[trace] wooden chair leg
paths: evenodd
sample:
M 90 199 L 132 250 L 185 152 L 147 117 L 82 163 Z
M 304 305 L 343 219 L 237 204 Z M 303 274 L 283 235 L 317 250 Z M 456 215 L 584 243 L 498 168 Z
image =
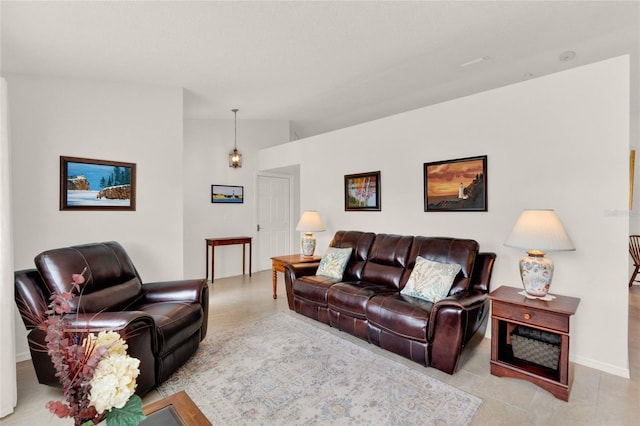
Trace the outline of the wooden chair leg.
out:
M 635 265 L 635 267 L 634 271 L 631 275 L 631 277 L 629 283 L 629 287 L 631 287 L 640 269 L 640 265 Z

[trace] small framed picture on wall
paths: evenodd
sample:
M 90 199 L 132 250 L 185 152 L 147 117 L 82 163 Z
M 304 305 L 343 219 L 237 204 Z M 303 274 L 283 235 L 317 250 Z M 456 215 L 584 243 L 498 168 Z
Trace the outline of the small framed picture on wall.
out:
M 345 175 L 344 180 L 345 211 L 381 211 L 380 176 L 380 171 Z
M 219 185 L 211 185 L 211 203 L 239 204 L 244 202 L 244 195 L 243 186 Z

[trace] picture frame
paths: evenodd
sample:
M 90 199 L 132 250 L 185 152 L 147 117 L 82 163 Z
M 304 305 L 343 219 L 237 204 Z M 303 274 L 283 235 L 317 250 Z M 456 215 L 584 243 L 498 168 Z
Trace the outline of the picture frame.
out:
M 242 204 L 244 201 L 244 186 L 222 185 L 211 185 L 211 203 L 234 204 Z
M 488 211 L 487 198 L 487 155 L 434 162 L 424 163 L 424 212 L 453 211 Z
M 381 211 L 380 171 L 362 173 L 344 175 L 344 195 L 345 211 Z
M 136 164 L 127 162 L 84 158 L 64 156 L 60 156 L 60 210 L 117 210 L 136 211 Z

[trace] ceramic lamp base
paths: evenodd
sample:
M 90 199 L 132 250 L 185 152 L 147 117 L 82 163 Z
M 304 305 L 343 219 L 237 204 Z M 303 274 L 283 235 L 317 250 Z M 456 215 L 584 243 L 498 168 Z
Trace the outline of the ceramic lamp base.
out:
M 312 257 L 314 253 L 316 245 L 316 239 L 314 235 L 310 232 L 306 232 L 303 236 L 301 242 L 301 248 L 303 256 L 308 257 Z
M 524 289 L 528 295 L 541 298 L 546 296 L 549 291 L 554 269 L 554 265 L 551 259 L 544 257 L 544 252 L 528 252 L 528 256 L 523 257 L 519 262 L 520 273 Z

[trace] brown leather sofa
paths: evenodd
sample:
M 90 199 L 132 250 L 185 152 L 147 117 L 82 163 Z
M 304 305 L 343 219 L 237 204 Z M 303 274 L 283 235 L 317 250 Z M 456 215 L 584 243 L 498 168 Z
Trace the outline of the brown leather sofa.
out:
M 496 256 L 494 253 L 479 253 L 477 241 L 466 239 L 378 234 L 356 231 L 338 231 L 330 242 L 330 247 L 353 248 L 342 279 L 338 279 L 315 275 L 319 263 L 290 264 L 285 269 L 285 282 L 289 308 L 304 315 L 356 336 L 376 345 L 427 366 L 431 366 L 450 374 L 455 372 L 464 354 L 484 337 L 488 320 L 489 306 L 488 295 L 492 271 Z M 414 268 L 417 255 L 436 262 L 460 264 L 461 268 L 447 297 L 436 303 L 400 294 Z
M 115 330 L 127 341 L 129 354 L 141 361 L 136 393 L 142 396 L 165 380 L 190 358 L 206 335 L 207 330 L 209 289 L 204 279 L 169 281 L 143 284 L 141 279 L 130 258 L 118 242 L 105 242 L 48 250 L 35 257 L 36 268 L 15 272 L 15 300 L 28 332 L 28 341 L 34 367 L 40 383 L 55 386 L 60 386 L 55 370 L 46 351 L 44 331 L 38 328 L 53 292 L 59 293 L 71 291 L 72 274 L 81 273 L 86 266 L 84 290 L 81 297 L 75 297 L 71 308 L 79 314 L 66 314 L 67 329 L 80 333 Z

